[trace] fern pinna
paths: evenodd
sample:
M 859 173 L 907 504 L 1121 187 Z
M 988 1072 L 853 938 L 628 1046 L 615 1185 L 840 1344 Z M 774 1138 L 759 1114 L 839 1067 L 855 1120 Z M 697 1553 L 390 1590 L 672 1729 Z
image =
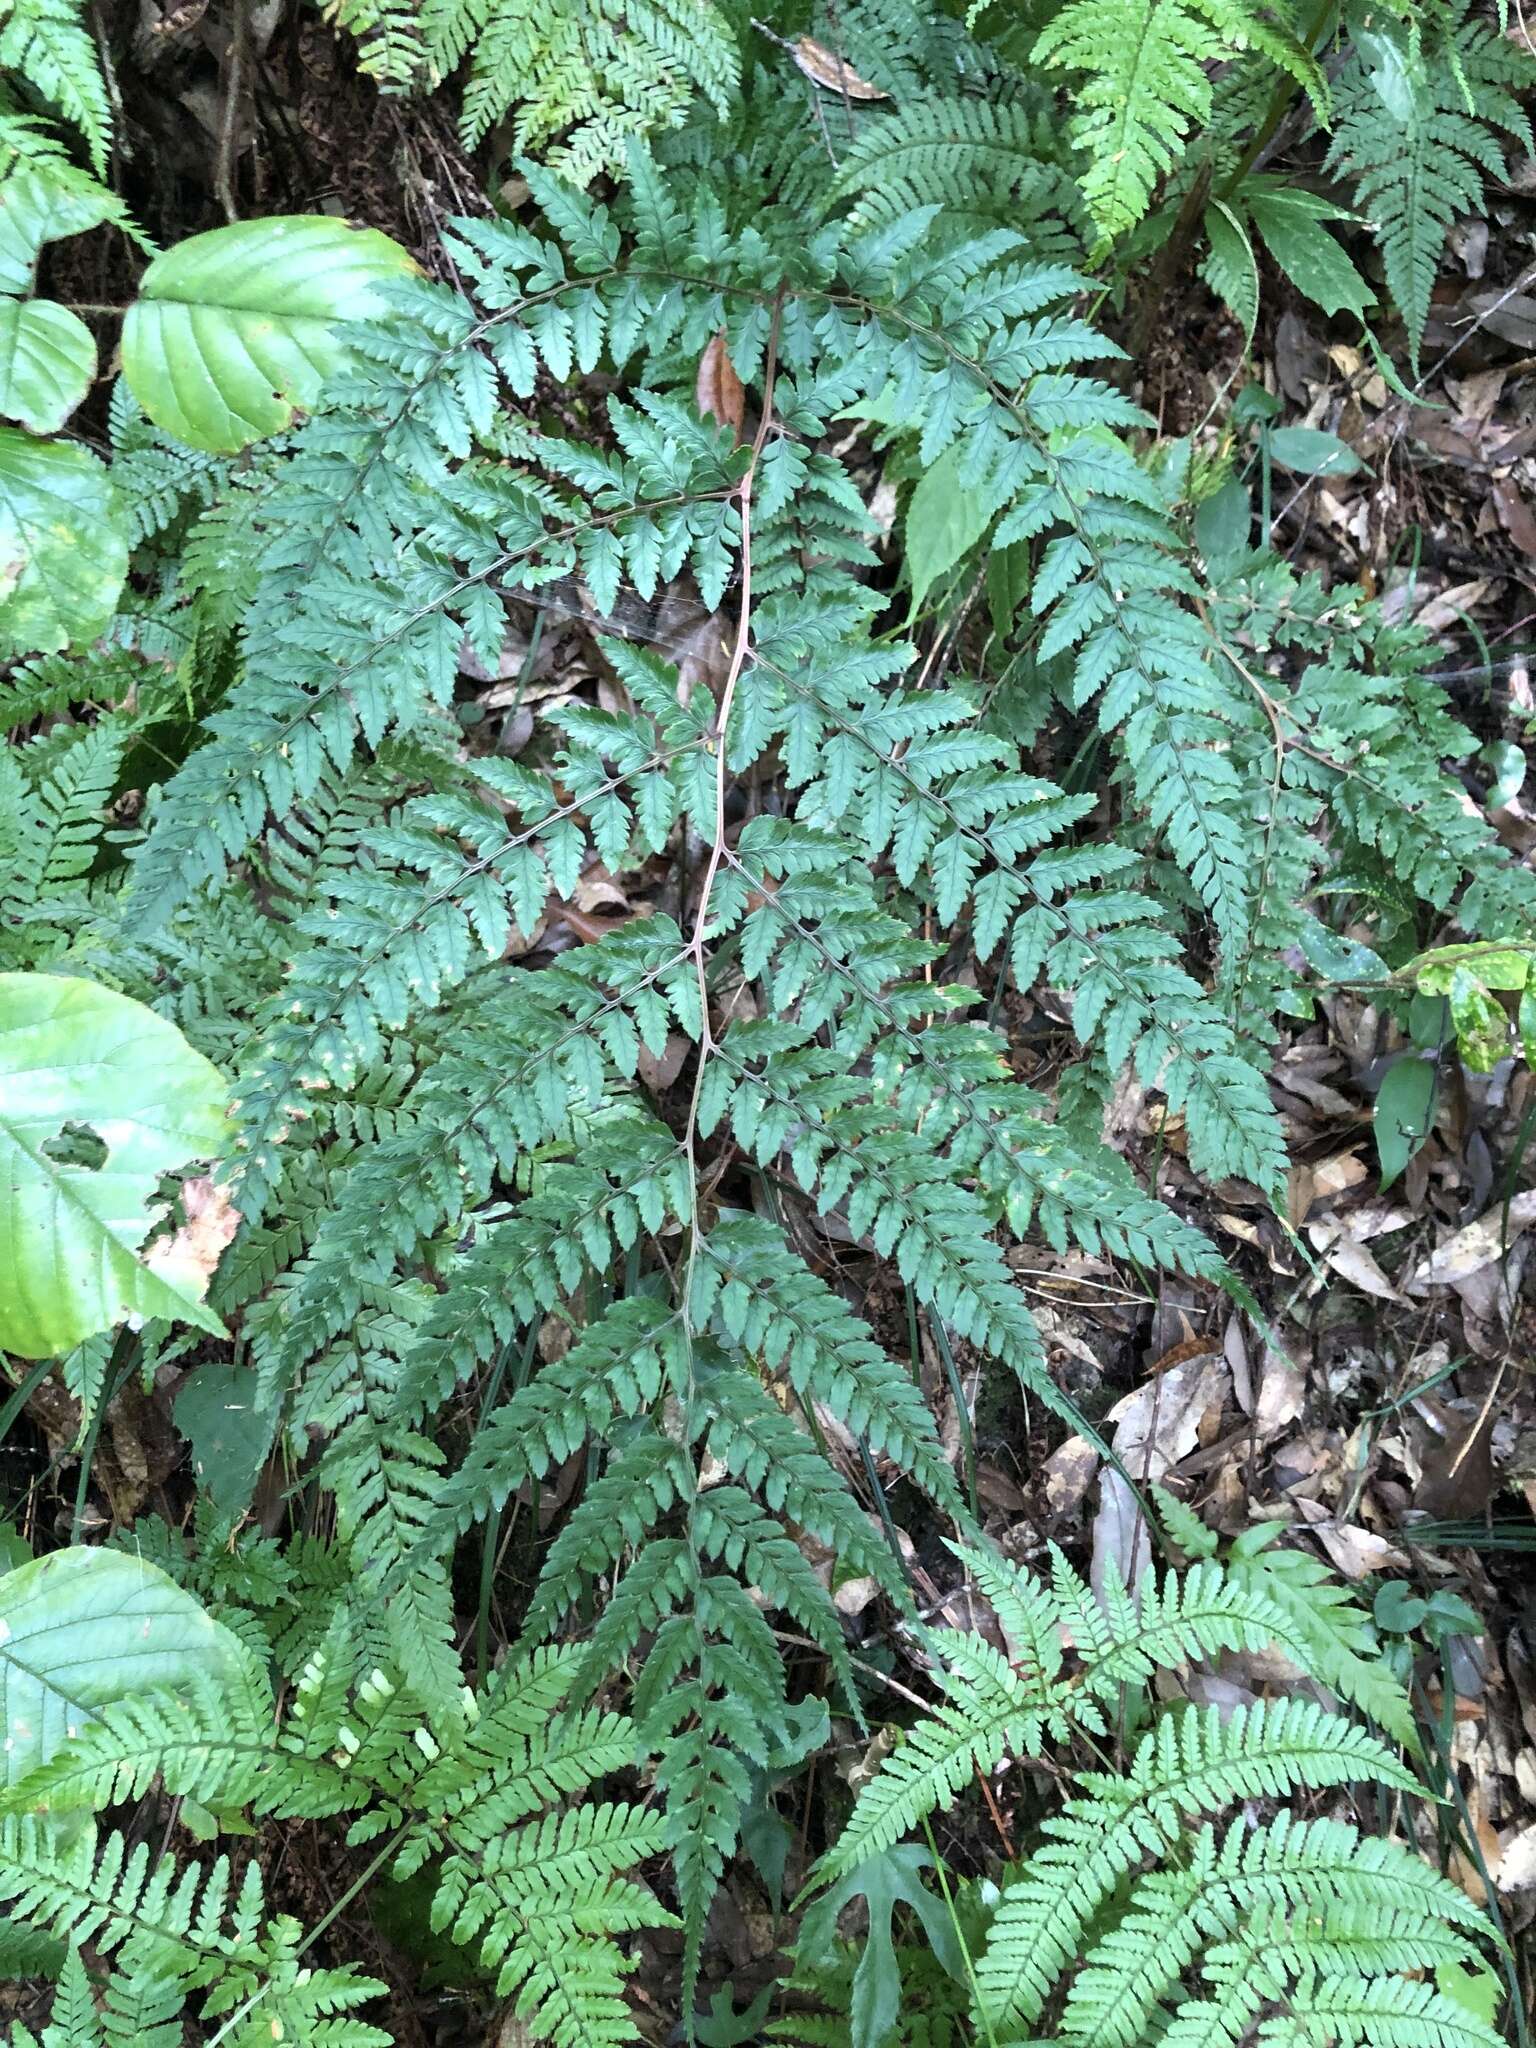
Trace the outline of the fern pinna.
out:
M 548 150 L 549 165 L 574 182 L 587 185 L 599 172 L 622 173 L 629 144 L 681 124 L 697 94 L 723 116 L 733 95 L 740 64 L 736 25 L 712 0 L 650 0 L 622 7 L 611 0 L 429 0 L 335 0 L 334 17 L 358 42 L 361 66 L 389 91 L 431 89 L 464 69 L 460 125 L 466 144 L 475 145 L 509 116 L 517 150 Z
M 1494 2048 L 1499 2035 L 1424 1977 L 1428 1970 L 1478 1960 L 1479 1907 L 1411 1849 L 1323 1812 L 1304 1819 L 1284 1801 L 1360 1781 L 1410 1794 L 1414 1775 L 1366 1728 L 1300 1694 L 1227 1709 L 1183 1703 L 1157 1708 L 1122 1769 L 1076 1770 L 1072 1795 L 1040 1824 L 1040 1839 L 993 1889 L 961 1903 L 974 1940 L 951 1964 L 978 2040 L 1046 2039 L 1115 2048 L 1165 2041 L 1228 2048 L 1245 2039 Z M 1207 1559 L 1158 1583 L 1149 1573 L 1134 1600 L 1113 1579 L 1097 1594 L 1056 1554 L 1049 1587 L 990 1554 L 961 1552 L 1007 1646 L 958 1632 L 933 1631 L 925 1640 L 939 1668 L 944 1702 L 907 1734 L 860 1793 L 847 1827 L 812 1876 L 834 1902 L 865 1883 L 880 1860 L 972 1780 L 1071 1741 L 1109 1740 L 1128 1697 L 1140 1700 L 1153 1671 L 1174 1672 L 1226 1652 L 1276 1644 L 1305 1673 L 1312 1641 L 1333 1631 L 1334 1602 L 1313 1600 L 1306 1625 L 1256 1583 Z M 803 1983 L 844 2012 L 847 1974 L 828 1967 L 826 1928 L 808 1919 L 800 1960 Z M 835 2043 L 849 2038 L 834 2018 L 805 2029 L 805 2038 Z

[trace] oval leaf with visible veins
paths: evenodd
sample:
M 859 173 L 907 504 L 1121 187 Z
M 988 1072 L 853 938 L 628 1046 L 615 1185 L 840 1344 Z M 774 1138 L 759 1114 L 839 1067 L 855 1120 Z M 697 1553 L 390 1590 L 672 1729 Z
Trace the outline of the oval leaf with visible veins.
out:
M 381 310 L 379 283 L 418 272 L 408 252 L 376 230 L 356 229 L 328 216 L 299 215 L 241 222 L 192 237 L 155 260 L 144 274 L 139 298 L 127 313 L 122 336 L 122 365 L 130 388 L 152 421 L 190 446 L 212 452 L 231 452 L 288 427 L 299 409 L 313 408 L 326 380 L 345 367 L 348 353 L 335 328 Z
M 162 1260 L 158 1270 L 138 1255 L 156 1217 L 149 1205 L 161 1176 L 191 1160 L 216 1156 L 228 1142 L 227 1087 L 216 1068 L 189 1046 L 175 1025 L 127 997 L 82 979 L 25 973 L 0 975 L 0 1270 L 0 1347 L 30 1359 L 58 1354 L 131 1314 L 187 1320 L 220 1335 L 224 1327 L 199 1296 L 207 1281 Z
M 127 540 L 118 523 L 116 502 L 107 469 L 90 451 L 74 443 L 42 440 L 12 428 L 0 427 L 0 658 L 59 650 L 94 638 L 110 620 L 127 571 Z
M 93 337 L 78 316 L 49 300 L 0 300 L 0 415 L 18 421 L 37 435 L 57 432 L 85 397 L 96 371 L 97 355 Z
M 45 243 L 87 231 L 113 215 L 114 203 L 109 193 L 69 188 L 41 167 L 21 170 L 0 184 L 0 291 L 24 295 L 31 289 L 38 251 Z
M 161 1571 L 131 1554 L 102 1548 L 73 1548 L 57 1552 L 0 1576 L 0 1704 L 7 1732 L 2 1783 L 13 1785 L 50 1759 L 101 1709 L 136 1692 L 183 1689 L 196 1675 L 215 1679 L 238 1668 L 243 1653 L 237 1639 Z

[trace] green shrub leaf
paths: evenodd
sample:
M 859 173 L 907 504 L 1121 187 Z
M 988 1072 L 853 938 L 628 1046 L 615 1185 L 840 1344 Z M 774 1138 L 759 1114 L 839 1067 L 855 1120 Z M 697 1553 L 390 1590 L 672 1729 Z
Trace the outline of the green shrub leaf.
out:
M 48 1760 L 95 1714 L 118 1699 L 160 1688 L 177 1691 L 198 1677 L 216 1679 L 236 1673 L 242 1654 L 238 1641 L 206 1613 L 197 1600 L 144 1560 L 106 1548 L 68 1548 L 0 1576 L 0 1702 L 5 1722 L 4 1784 L 14 1785 Z
M 86 396 L 96 371 L 97 355 L 94 340 L 81 320 L 65 308 L 47 300 L 0 300 L 0 414 L 42 435 L 57 431 Z
M 933 584 L 961 560 L 985 531 L 992 513 L 984 493 L 961 483 L 958 449 L 950 448 L 925 472 L 914 490 L 907 513 L 905 533 L 914 611 Z
M 57 652 L 95 637 L 110 620 L 127 571 L 127 548 L 108 471 L 87 449 L 72 443 L 40 440 L 14 429 L 0 427 L 0 659 L 36 652 Z
M 0 1244 L 4 1245 L 9 1278 L 0 1306 L 0 1346 L 27 1358 L 56 1355 L 130 1314 L 185 1319 L 222 1335 L 222 1323 L 198 1298 L 200 1289 L 182 1261 L 154 1271 L 137 1254 L 156 1217 L 148 1205 L 160 1176 L 194 1158 L 210 1158 L 227 1142 L 226 1086 L 215 1067 L 189 1046 L 175 1026 L 135 1001 L 84 980 L 46 975 L 0 975 Z
M 1342 210 L 1313 194 L 1294 188 L 1275 187 L 1249 196 L 1250 216 L 1279 268 L 1301 293 L 1329 315 L 1347 311 L 1362 316 L 1374 302 L 1374 293 L 1345 251 L 1321 223 L 1341 216 Z
M 1387 1069 L 1377 1095 L 1373 1123 L 1383 1190 L 1396 1180 L 1425 1141 L 1433 1122 L 1436 1088 L 1435 1063 L 1405 1054 Z
M 122 345 L 124 374 L 136 398 L 154 423 L 197 449 L 229 453 L 288 427 L 298 410 L 313 408 L 325 381 L 345 366 L 348 352 L 335 327 L 379 310 L 378 283 L 414 273 L 415 263 L 401 247 L 376 230 L 358 230 L 327 216 L 300 215 L 239 223 L 193 237 L 156 259 L 144 274 L 140 296 L 125 318 Z
M 1267 435 L 1267 446 L 1274 461 L 1284 468 L 1306 476 L 1340 476 L 1355 473 L 1364 467 L 1359 455 L 1338 436 L 1316 429 L 1297 426 L 1277 429 Z
M 6 179 L 0 186 L 0 292 L 23 295 L 30 290 L 38 250 L 47 242 L 85 232 L 113 215 L 113 198 L 104 190 L 97 194 L 85 189 L 68 188 L 41 169 L 28 169 Z

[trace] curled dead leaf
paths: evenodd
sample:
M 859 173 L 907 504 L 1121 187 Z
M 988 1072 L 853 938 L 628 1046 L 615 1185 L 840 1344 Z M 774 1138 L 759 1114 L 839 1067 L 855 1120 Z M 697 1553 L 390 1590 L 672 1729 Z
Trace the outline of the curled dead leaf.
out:
M 1312 1530 L 1336 1569 L 1348 1580 L 1357 1580 L 1379 1571 L 1408 1569 L 1409 1560 L 1400 1549 L 1378 1534 L 1355 1524 L 1333 1520 L 1319 1523 Z
M 1511 539 L 1527 555 L 1536 557 L 1536 520 L 1512 478 L 1493 481 L 1490 494 L 1498 517 Z
M 888 98 L 888 93 L 860 77 L 845 61 L 819 42 L 808 36 L 802 36 L 795 43 L 793 55 L 798 68 L 816 84 L 852 99 L 870 101 Z
M 726 330 L 722 328 L 714 334 L 701 354 L 696 377 L 696 406 L 702 416 L 715 419 L 732 430 L 737 440 L 741 439 L 745 407 L 745 390 L 728 354 Z

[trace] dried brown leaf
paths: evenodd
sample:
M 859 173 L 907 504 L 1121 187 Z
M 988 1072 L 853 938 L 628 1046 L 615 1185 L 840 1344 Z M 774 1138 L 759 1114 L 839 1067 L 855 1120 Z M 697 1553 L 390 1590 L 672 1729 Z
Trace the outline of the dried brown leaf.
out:
M 145 1263 L 151 1271 L 179 1291 L 203 1298 L 221 1255 L 238 1231 L 242 1215 L 232 1206 L 227 1187 L 205 1175 L 189 1179 L 183 1186 L 181 1198 L 185 1221 L 170 1238 L 155 1243 L 146 1254 Z
M 810 36 L 801 36 L 794 46 L 794 60 L 803 74 L 826 89 L 863 102 L 889 98 L 888 93 L 860 77 L 844 59 Z
M 1491 485 L 1491 497 L 1499 518 L 1510 538 L 1521 551 L 1536 558 L 1536 519 L 1512 479 L 1501 479 Z
M 1309 1233 L 1316 1248 L 1322 1251 L 1327 1266 L 1360 1291 L 1379 1299 L 1401 1304 L 1406 1299 L 1390 1281 L 1366 1246 L 1353 1238 L 1330 1230 L 1318 1233 L 1315 1226 Z
M 1500 1891 L 1509 1892 L 1536 1887 L 1536 1823 L 1518 1832 L 1503 1849 L 1491 1872 L 1494 1884 Z
M 745 390 L 728 353 L 726 329 L 721 328 L 711 339 L 701 354 L 696 377 L 696 406 L 702 416 L 712 418 L 729 427 L 739 442 L 742 435 L 745 406 Z
M 1330 1521 L 1318 1523 L 1312 1530 L 1337 1570 L 1346 1578 L 1356 1580 L 1385 1569 L 1407 1569 L 1408 1560 L 1404 1553 L 1384 1538 L 1355 1524 Z
M 1536 1220 L 1536 1190 L 1515 1195 L 1506 1208 L 1501 1204 L 1448 1238 L 1436 1251 L 1419 1264 L 1404 1283 L 1404 1291 L 1413 1296 L 1437 1287 L 1454 1286 L 1501 1256 L 1506 1242 Z
M 1276 1345 L 1264 1346 L 1259 1390 L 1254 1419 L 1254 1432 L 1258 1444 L 1265 1444 L 1301 1414 L 1304 1402 L 1305 1378 L 1301 1367 Z

